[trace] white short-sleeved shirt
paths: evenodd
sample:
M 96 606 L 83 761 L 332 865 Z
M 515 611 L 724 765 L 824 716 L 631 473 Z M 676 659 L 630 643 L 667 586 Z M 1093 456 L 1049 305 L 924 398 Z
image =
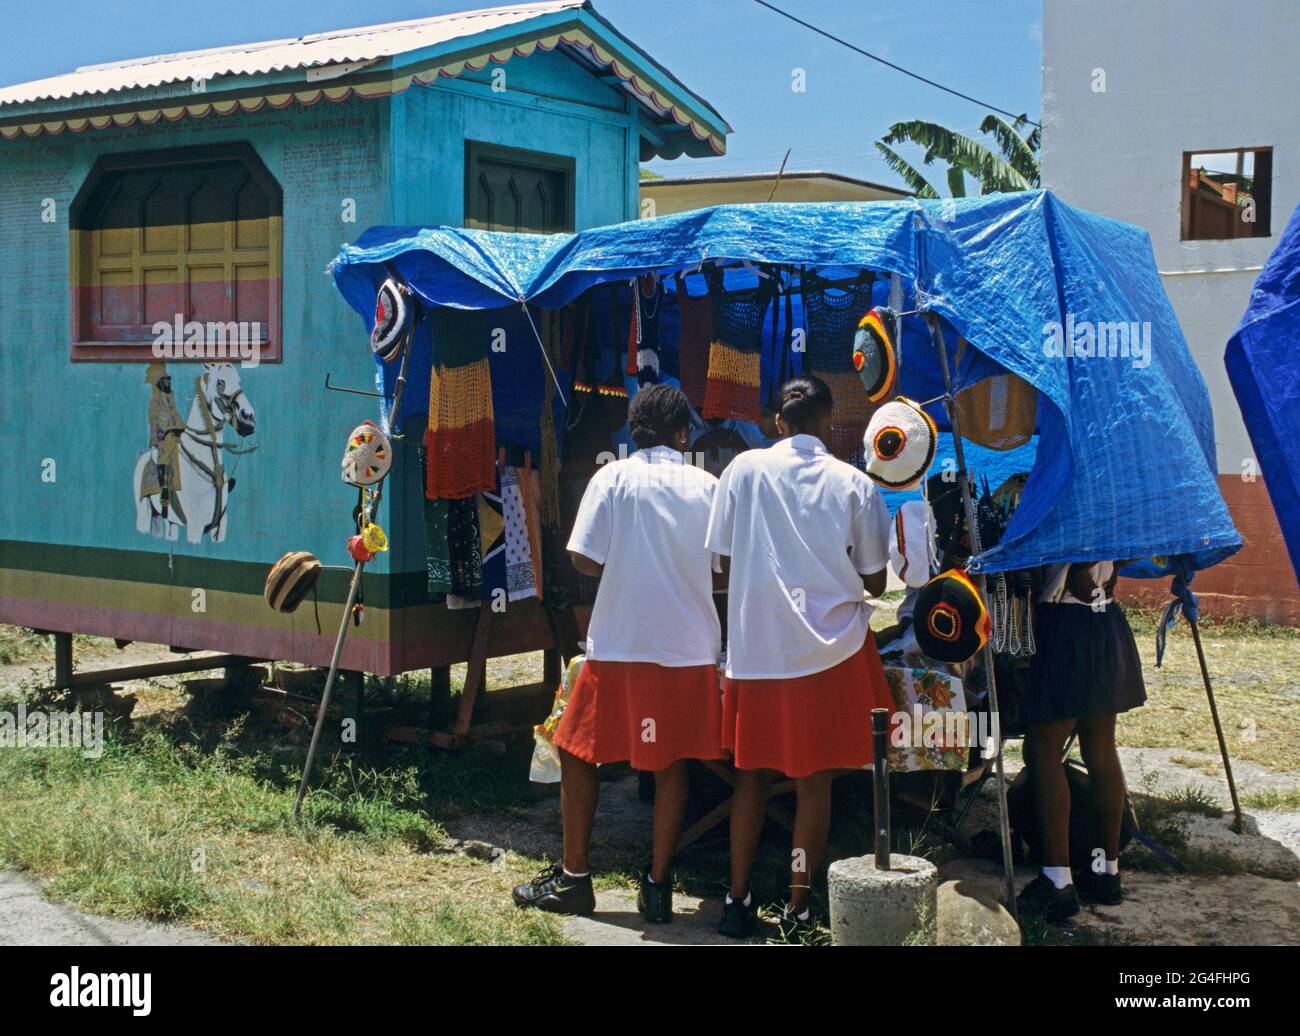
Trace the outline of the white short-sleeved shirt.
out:
M 862 576 L 882 571 L 889 561 L 889 515 L 878 490 L 866 475 L 831 455 L 816 436 L 797 435 L 766 448 L 740 454 L 722 475 L 711 514 L 707 544 L 713 552 L 730 556 L 727 676 L 738 679 L 772 679 L 800 677 L 833 668 L 862 648 L 872 610 L 865 600 Z
M 628 458 L 604 464 L 588 483 L 567 548 L 605 566 L 588 628 L 587 658 L 603 661 L 646 662 L 673 668 L 717 663 L 721 648 L 721 625 L 712 598 L 713 553 L 704 546 L 709 517 L 718 479 L 686 461 L 680 452 L 664 446 L 640 450 Z

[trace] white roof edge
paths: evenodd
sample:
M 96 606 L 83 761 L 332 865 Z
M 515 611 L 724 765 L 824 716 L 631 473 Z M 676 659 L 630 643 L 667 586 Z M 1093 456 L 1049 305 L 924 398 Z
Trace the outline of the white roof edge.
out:
M 251 75 L 344 62 L 379 60 L 550 15 L 583 8 L 585 0 L 533 0 L 527 2 L 349 29 L 340 29 L 305 36 L 145 57 L 81 67 L 72 72 L 0 88 L 0 112 L 5 106 L 66 99 L 227 75 Z

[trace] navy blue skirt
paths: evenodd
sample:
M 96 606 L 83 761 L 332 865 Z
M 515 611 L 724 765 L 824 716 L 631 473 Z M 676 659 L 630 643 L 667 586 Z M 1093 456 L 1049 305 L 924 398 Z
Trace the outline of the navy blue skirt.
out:
M 1032 663 L 1020 718 L 1023 723 L 1040 723 L 1123 713 L 1144 704 L 1146 697 L 1141 665 L 1134 637 L 1122 608 L 1113 602 L 1099 612 L 1086 604 L 1038 604 L 1035 632 L 1037 652 Z

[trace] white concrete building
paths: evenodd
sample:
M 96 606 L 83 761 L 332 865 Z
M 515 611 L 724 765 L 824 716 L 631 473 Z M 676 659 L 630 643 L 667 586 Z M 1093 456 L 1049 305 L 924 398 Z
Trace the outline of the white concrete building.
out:
M 1205 589 L 1236 598 L 1295 589 L 1262 483 L 1242 482 L 1243 468 L 1254 456 L 1223 365 L 1224 346 L 1245 310 L 1254 281 L 1300 199 L 1300 3 L 1295 0 L 1177 0 L 1044 0 L 1043 185 L 1071 204 L 1143 226 L 1150 233 L 1159 270 L 1192 351 L 1209 387 L 1214 411 L 1220 483 L 1248 546 L 1237 559 L 1204 580 Z M 1239 602 L 1251 611 L 1285 621 L 1300 622 L 1300 600 L 1280 609 Z

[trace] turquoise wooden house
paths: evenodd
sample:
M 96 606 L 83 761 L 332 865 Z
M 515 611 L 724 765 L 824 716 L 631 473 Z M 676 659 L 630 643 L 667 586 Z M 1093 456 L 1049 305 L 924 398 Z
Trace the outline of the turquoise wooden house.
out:
M 341 245 L 373 225 L 448 225 L 555 233 L 620 222 L 637 216 L 639 165 L 646 159 L 720 155 L 730 128 L 716 112 L 581 0 L 545 0 L 400 23 L 103 65 L 0 90 L 0 251 L 9 258 L 0 280 L 0 420 L 15 447 L 0 470 L 0 623 L 326 665 L 344 600 L 346 571 L 328 571 L 319 588 L 319 620 L 310 602 L 291 616 L 272 611 L 261 598 L 268 567 L 289 550 L 310 550 L 327 565 L 350 566 L 344 547 L 356 494 L 340 481 L 339 461 L 348 431 L 374 413 L 373 400 L 327 391 L 324 383 L 369 388 L 375 375 L 364 332 L 325 272 Z M 384 675 L 466 659 L 473 633 L 471 618 L 426 603 L 422 551 L 403 549 L 421 516 L 418 466 L 399 455 L 383 518 L 394 548 L 367 568 L 364 623 L 348 637 L 343 668 Z M 492 630 L 493 654 L 529 650 L 550 644 L 535 615 L 523 606 Z

